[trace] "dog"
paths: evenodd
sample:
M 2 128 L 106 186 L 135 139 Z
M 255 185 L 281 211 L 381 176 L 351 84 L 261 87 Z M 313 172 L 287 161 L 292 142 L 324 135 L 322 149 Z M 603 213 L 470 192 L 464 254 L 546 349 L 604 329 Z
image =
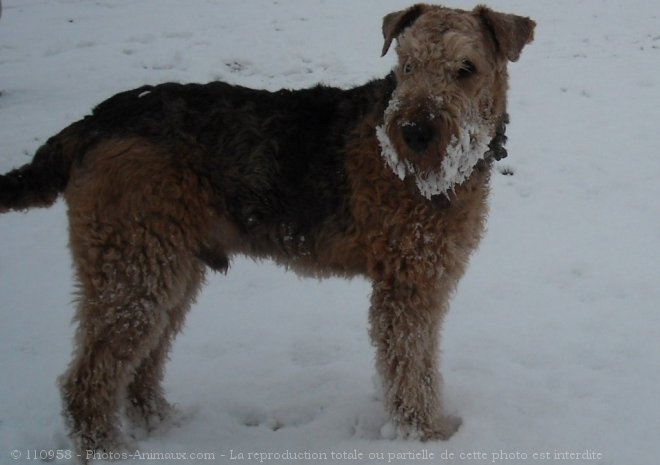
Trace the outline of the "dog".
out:
M 32 162 L 0 177 L 0 212 L 50 206 L 62 194 L 67 202 L 71 250 L 78 289 L 74 359 L 60 381 L 64 415 L 77 451 L 116 451 L 125 446 L 119 424 L 122 412 L 134 423 L 151 430 L 172 412 L 161 385 L 167 353 L 209 269 L 226 273 L 234 255 L 271 259 L 306 276 L 365 276 L 373 283 L 368 320 L 386 409 L 400 435 L 425 440 L 448 439 L 460 426 L 460 420 L 444 414 L 441 403 L 441 378 L 437 368 L 440 327 L 452 294 L 484 232 L 490 174 L 494 161 L 505 156 L 507 64 L 518 59 L 524 46 L 532 41 L 535 22 L 527 17 L 497 12 L 480 5 L 469 11 L 422 4 L 386 15 L 383 21 L 384 56 L 395 40 L 398 64 L 388 76 L 348 90 L 324 86 L 272 92 L 219 83 L 145 86 L 115 95 L 97 106 L 90 115 L 68 126 L 38 149 Z

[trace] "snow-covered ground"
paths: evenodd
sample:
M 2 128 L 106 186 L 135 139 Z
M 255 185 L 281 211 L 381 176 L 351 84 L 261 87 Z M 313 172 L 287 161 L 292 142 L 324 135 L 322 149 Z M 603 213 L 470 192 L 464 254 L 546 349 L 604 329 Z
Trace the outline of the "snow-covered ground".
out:
M 215 460 L 182 460 L 186 463 L 251 463 L 267 457 L 247 453 L 309 452 L 318 458 L 295 463 L 478 463 L 593 463 L 619 465 L 655 465 L 660 459 L 660 14 L 657 0 L 541 1 L 495 0 L 492 8 L 532 16 L 538 23 L 535 41 L 511 67 L 509 157 L 498 166 L 515 174 L 494 176 L 489 230 L 457 292 L 442 335 L 446 409 L 464 419 L 460 430 L 449 442 L 427 443 L 382 439 L 379 434 L 386 417 L 372 385 L 373 355 L 367 336 L 368 283 L 360 280 L 303 280 L 269 264 L 236 259 L 228 275 L 209 275 L 209 282 L 176 342 L 166 380 L 167 395 L 182 411 L 178 423 L 136 443 L 141 452 L 215 454 Z M 0 170 L 26 163 L 44 140 L 112 93 L 151 82 L 223 80 L 268 89 L 305 87 L 318 82 L 349 87 L 386 74 L 393 64 L 393 53 L 380 59 L 382 15 L 410 4 L 401 0 L 4 0 L 0 28 Z M 64 204 L 60 201 L 54 208 L 0 216 L 0 463 L 28 462 L 30 453 L 68 448 L 54 379 L 65 370 L 71 351 L 72 286 Z M 447 5 L 471 8 L 475 3 L 453 0 Z M 268 463 L 289 463 L 274 455 Z M 351 460 L 344 452 L 362 454 Z

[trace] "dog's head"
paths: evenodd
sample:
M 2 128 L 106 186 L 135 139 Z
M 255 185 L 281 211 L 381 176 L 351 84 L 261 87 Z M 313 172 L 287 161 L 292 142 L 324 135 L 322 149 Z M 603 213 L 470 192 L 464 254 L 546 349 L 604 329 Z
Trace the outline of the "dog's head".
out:
M 490 142 L 495 138 L 498 125 L 502 125 L 506 117 L 507 63 L 518 59 L 523 47 L 532 40 L 535 23 L 529 18 L 496 12 L 482 5 L 470 11 L 419 4 L 404 10 L 388 14 L 383 21 L 384 44 L 382 54 L 386 54 L 395 38 L 398 63 L 394 71 L 397 84 L 384 115 L 383 125 L 378 127 L 377 134 L 385 161 L 400 178 L 413 176 L 421 194 L 428 198 L 440 194 L 448 195 L 454 187 L 467 179 L 478 162 L 485 157 Z

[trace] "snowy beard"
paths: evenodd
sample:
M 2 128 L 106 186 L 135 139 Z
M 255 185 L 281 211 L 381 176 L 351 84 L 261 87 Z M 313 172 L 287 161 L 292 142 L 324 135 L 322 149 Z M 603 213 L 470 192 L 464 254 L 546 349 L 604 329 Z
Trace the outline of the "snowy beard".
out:
M 442 194 L 448 197 L 455 187 L 469 178 L 478 162 L 484 159 L 488 150 L 491 139 L 491 125 L 476 118 L 466 120 L 458 129 L 458 137 L 453 134 L 447 146 L 439 171 L 421 172 L 407 159 L 400 157 L 392 141 L 387 133 L 386 128 L 393 114 L 399 109 L 400 101 L 394 96 L 390 101 L 385 113 L 384 124 L 376 127 L 376 136 L 381 148 L 381 155 L 389 168 L 403 181 L 408 175 L 413 178 L 419 191 L 425 198 L 430 199 L 434 196 Z

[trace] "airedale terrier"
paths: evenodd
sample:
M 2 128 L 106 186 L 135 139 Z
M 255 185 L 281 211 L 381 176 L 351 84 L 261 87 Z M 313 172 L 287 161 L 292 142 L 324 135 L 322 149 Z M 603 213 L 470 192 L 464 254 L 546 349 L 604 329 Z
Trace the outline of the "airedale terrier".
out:
M 443 415 L 437 366 L 440 327 L 451 295 L 484 231 L 492 161 L 505 156 L 507 63 L 518 59 L 523 47 L 533 39 L 534 20 L 479 6 L 469 11 L 419 4 L 384 17 L 384 55 L 396 38 L 398 63 L 390 75 L 349 90 L 320 86 L 303 90 L 267 92 L 216 82 L 203 85 L 166 83 L 119 93 L 96 107 L 92 114 L 62 130 L 39 148 L 32 162 L 0 177 L 0 212 L 50 206 L 62 192 L 68 204 L 71 249 L 79 288 L 75 357 L 60 381 L 66 421 L 79 450 L 114 451 L 122 447 L 119 416 L 124 408 L 129 419 L 150 429 L 170 411 L 161 386 L 164 361 L 203 280 L 206 267 L 226 273 L 233 255 L 270 258 L 305 275 L 365 276 L 373 282 L 370 312 L 370 335 L 377 352 L 377 369 L 382 380 L 385 406 L 400 435 L 428 440 L 450 438 L 460 421 Z

